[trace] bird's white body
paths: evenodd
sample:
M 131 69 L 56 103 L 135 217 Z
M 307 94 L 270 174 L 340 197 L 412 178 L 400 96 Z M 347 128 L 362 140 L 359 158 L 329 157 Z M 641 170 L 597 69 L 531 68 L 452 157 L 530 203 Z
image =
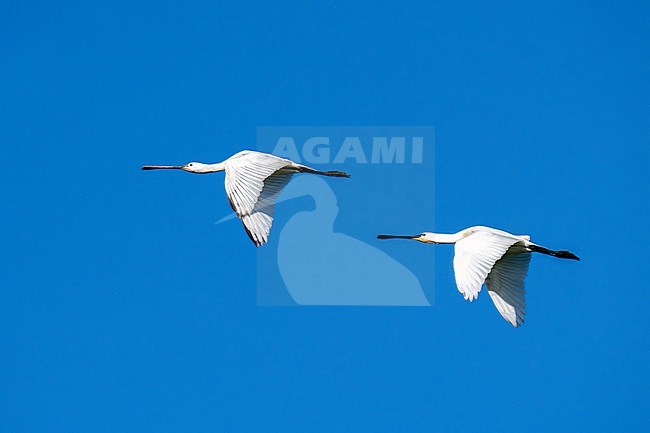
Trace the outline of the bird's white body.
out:
M 526 311 L 526 294 L 524 282 L 528 271 L 532 251 L 559 257 L 580 260 L 574 255 L 566 251 L 553 251 L 532 243 L 529 235 L 514 235 L 504 231 L 483 226 L 474 226 L 453 234 L 440 234 L 428 232 L 413 236 L 378 235 L 379 239 L 400 238 L 411 239 L 426 243 L 455 245 L 455 253 L 453 263 L 456 285 L 466 300 L 472 301 L 477 298 L 482 286 L 486 286 L 489 294 L 499 312 L 508 322 L 517 327 L 524 322 Z
M 143 166 L 142 170 L 165 169 L 177 169 L 196 174 L 206 174 L 225 171 L 225 189 L 231 206 L 237 215 L 242 221 L 247 233 L 256 246 L 261 246 L 267 242 L 273 220 L 276 200 L 283 188 L 289 181 L 292 175 L 300 172 L 339 177 L 350 177 L 346 173 L 335 171 L 323 172 L 281 157 L 261 152 L 246 150 L 237 153 L 222 162 L 213 164 L 206 164 L 198 162 L 192 162 L 182 166 Z

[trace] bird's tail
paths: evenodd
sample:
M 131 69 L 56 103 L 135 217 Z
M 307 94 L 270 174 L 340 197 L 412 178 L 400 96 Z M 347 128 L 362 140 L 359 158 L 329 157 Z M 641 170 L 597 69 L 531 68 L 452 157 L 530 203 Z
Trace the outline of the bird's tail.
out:
M 537 252 L 559 258 L 566 259 L 570 259 L 580 261 L 580 258 L 574 254 L 568 251 L 564 250 L 551 250 L 541 246 L 535 244 L 531 244 L 527 247 L 533 252 Z
M 341 177 L 350 178 L 350 174 L 340 171 L 322 171 L 316 170 L 310 167 L 304 166 L 298 166 L 297 169 L 300 172 L 320 175 L 334 177 Z

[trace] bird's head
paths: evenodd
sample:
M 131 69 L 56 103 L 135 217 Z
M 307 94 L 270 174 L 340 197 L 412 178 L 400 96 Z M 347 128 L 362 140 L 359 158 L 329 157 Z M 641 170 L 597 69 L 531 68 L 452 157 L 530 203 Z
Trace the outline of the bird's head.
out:
M 211 173 L 216 171 L 220 171 L 222 168 L 215 165 L 206 164 L 198 162 L 191 162 L 184 165 L 174 166 L 159 166 L 147 165 L 142 167 L 142 170 L 154 170 L 161 169 L 182 170 L 191 173 L 202 174 Z
M 431 244 L 433 244 L 437 243 L 436 238 L 436 234 L 431 232 L 423 232 L 413 239 L 416 240 L 420 242 Z
M 184 171 L 192 173 L 200 174 L 211 173 L 210 168 L 208 164 L 206 164 L 198 162 L 189 162 L 180 168 Z

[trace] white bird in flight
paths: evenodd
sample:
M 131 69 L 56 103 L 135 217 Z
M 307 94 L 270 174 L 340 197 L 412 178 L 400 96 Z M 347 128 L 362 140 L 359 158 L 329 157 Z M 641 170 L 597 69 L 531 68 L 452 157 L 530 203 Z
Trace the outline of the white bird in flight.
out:
M 234 155 L 222 162 L 213 164 L 206 164 L 198 162 L 193 162 L 180 166 L 158 166 L 144 165 L 141 170 L 168 169 L 175 169 L 198 174 L 205 174 L 226 171 L 225 184 L 226 193 L 232 208 L 242 222 L 247 233 L 257 247 L 267 243 L 274 216 L 275 202 L 280 193 L 295 173 L 308 173 L 336 177 L 350 177 L 349 174 L 339 171 L 320 171 L 271 154 L 254 151 L 244 150 Z
M 551 250 L 531 242 L 529 235 L 515 235 L 489 227 L 474 226 L 453 234 L 439 234 L 428 232 L 412 236 L 392 235 L 378 235 L 377 239 L 409 239 L 432 244 L 455 244 L 455 253 L 453 264 L 457 287 L 466 300 L 472 301 L 477 298 L 483 284 L 487 287 L 488 293 L 502 317 L 516 328 L 524 322 L 526 303 L 524 281 L 528 271 L 532 251 L 565 259 L 581 260 L 574 254 L 565 250 L 559 251 Z

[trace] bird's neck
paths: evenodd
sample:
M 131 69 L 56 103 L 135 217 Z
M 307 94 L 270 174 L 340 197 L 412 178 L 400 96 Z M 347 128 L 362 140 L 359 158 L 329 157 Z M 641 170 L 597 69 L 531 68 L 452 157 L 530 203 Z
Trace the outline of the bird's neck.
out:
M 431 233 L 427 238 L 433 242 L 431 243 L 442 244 L 454 244 L 464 238 L 471 234 L 471 229 L 466 229 L 459 232 L 452 234 Z
M 209 164 L 204 164 L 204 165 L 201 169 L 200 173 L 213 173 L 223 171 L 225 170 L 225 165 L 224 161 L 219 163 Z
M 430 238 L 433 243 L 440 244 L 453 244 L 459 240 L 462 239 L 457 236 L 457 234 L 448 234 L 432 233 L 430 237 Z

